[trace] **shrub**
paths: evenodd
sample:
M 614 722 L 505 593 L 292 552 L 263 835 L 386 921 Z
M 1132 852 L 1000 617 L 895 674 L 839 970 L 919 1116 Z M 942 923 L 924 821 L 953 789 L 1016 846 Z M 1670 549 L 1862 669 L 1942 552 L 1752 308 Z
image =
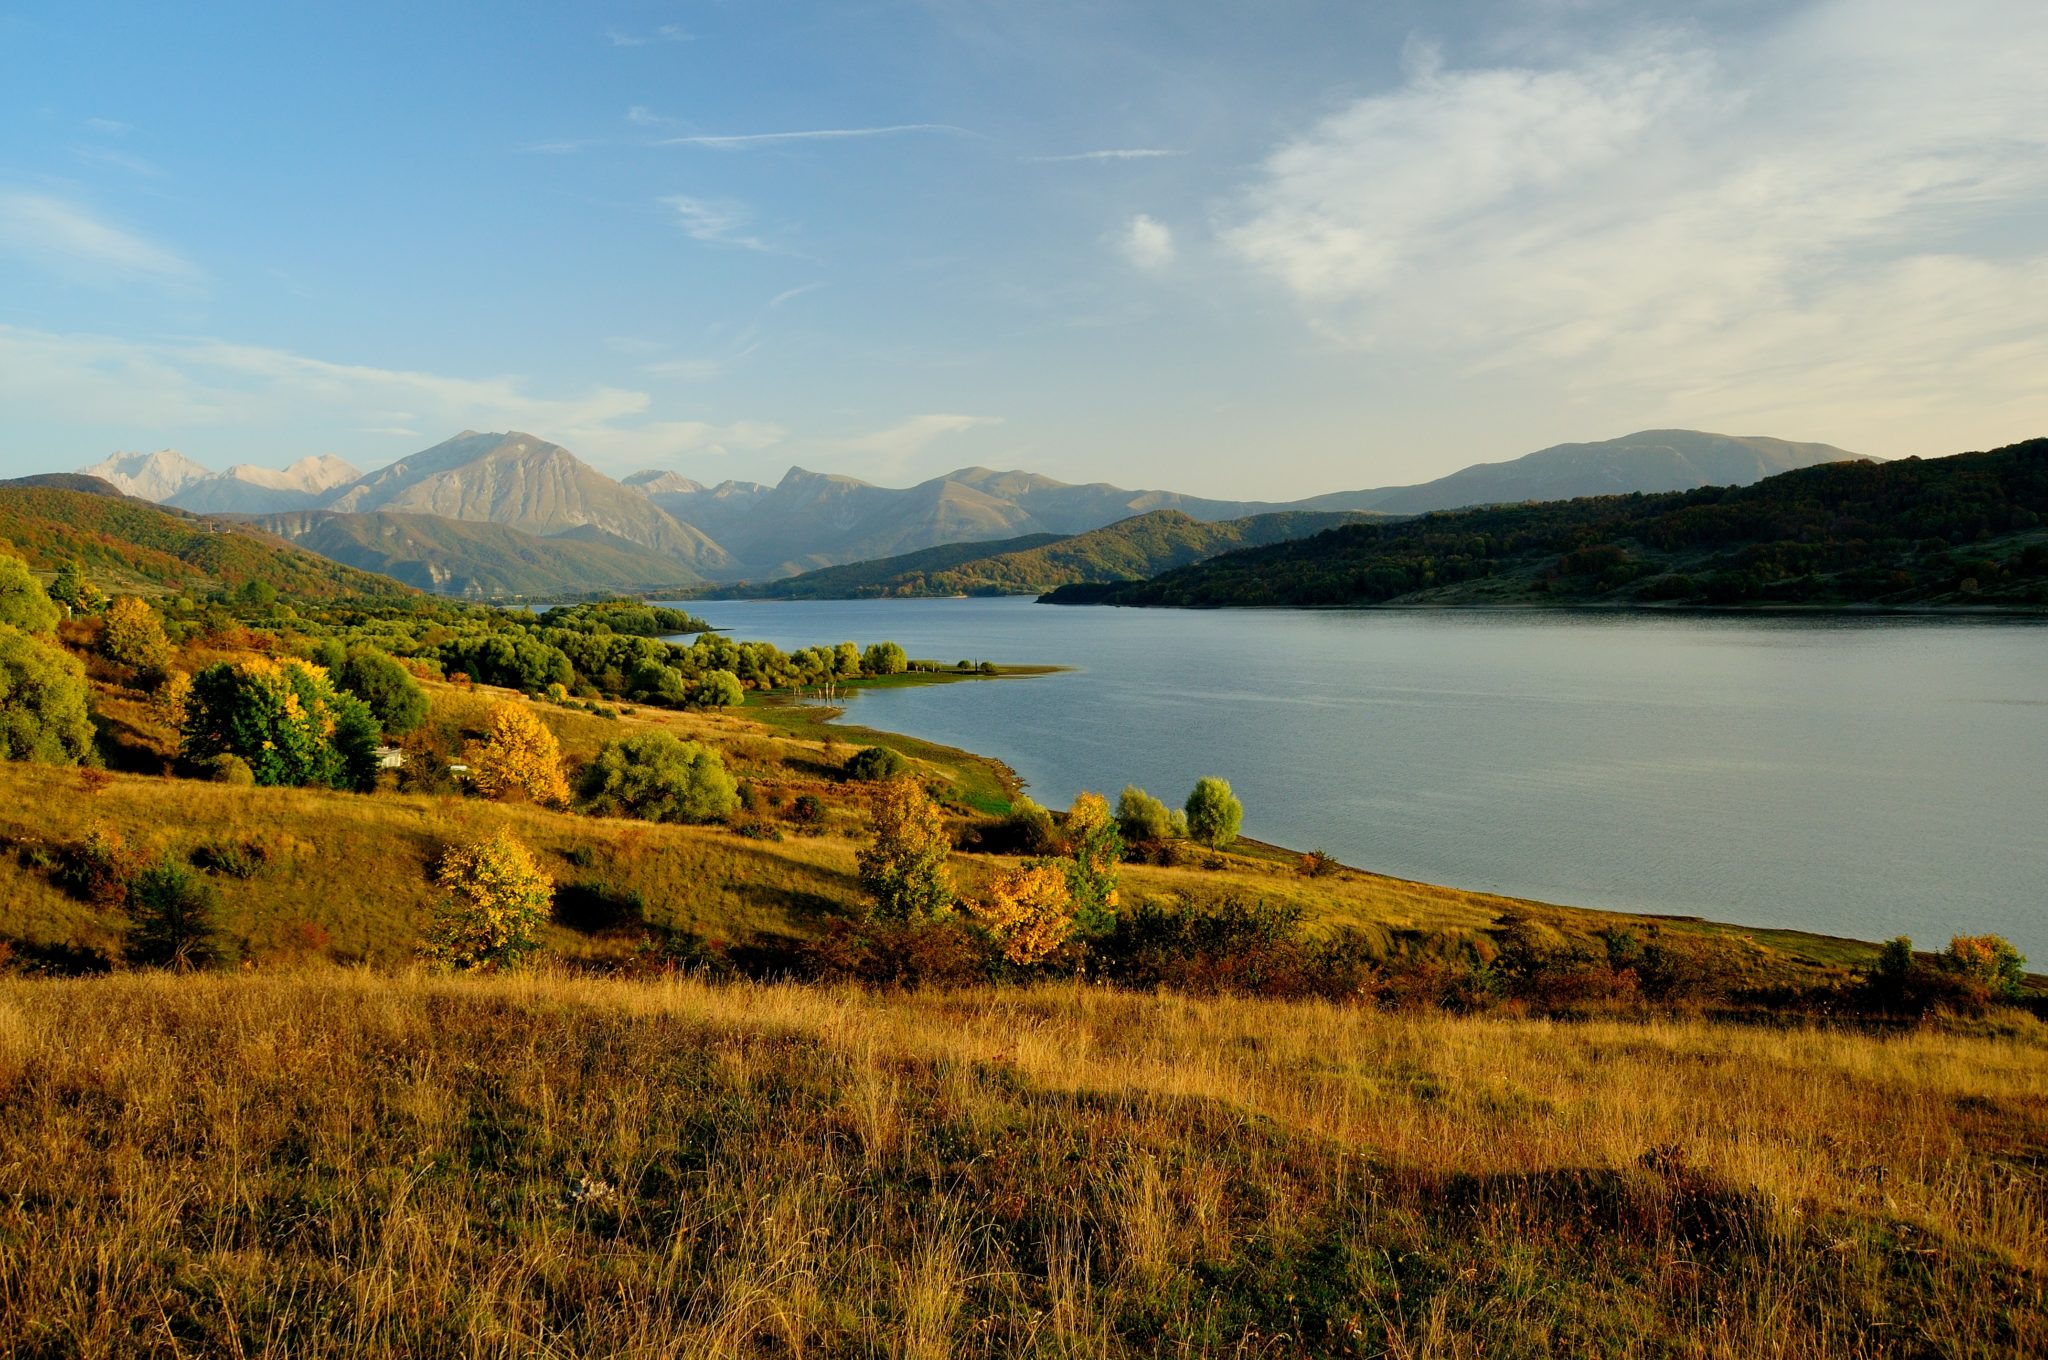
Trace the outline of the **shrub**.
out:
M 53 876 L 58 886 L 81 900 L 102 906 L 118 906 L 125 899 L 129 879 L 139 863 L 139 856 L 129 850 L 119 832 L 102 824 L 94 824 L 81 841 L 65 847 Z
M 1221 849 L 1236 839 L 1241 825 L 1243 809 L 1226 781 L 1217 777 L 1204 777 L 1199 781 L 1187 800 L 1185 811 L 1188 836 L 1212 849 Z
M 1063 826 L 1069 853 L 1065 871 L 1074 914 L 1088 929 L 1098 929 L 1107 924 L 1107 915 L 1118 905 L 1118 868 L 1123 856 L 1123 843 L 1106 800 L 1101 795 L 1085 791 L 1077 796 Z
M 1059 847 L 1059 833 L 1051 813 L 1030 798 L 1021 796 L 1013 803 L 1010 813 L 1000 822 L 982 832 L 979 839 L 980 847 L 991 852 L 1043 856 L 1056 853 Z
M 126 958 L 133 964 L 189 971 L 215 966 L 224 958 L 214 920 L 219 900 L 213 885 L 187 867 L 168 857 L 136 873 L 128 886 L 127 899 L 131 922 L 125 945 Z
M 201 767 L 206 777 L 210 780 L 238 787 L 252 787 L 257 782 L 249 763 L 238 756 L 223 753 L 204 762 Z
M 198 868 L 238 879 L 251 879 L 262 869 L 270 854 L 262 841 L 249 839 L 244 841 L 215 843 L 198 847 L 190 856 L 191 862 Z
M 430 703 L 424 691 L 411 674 L 391 656 L 374 648 L 358 647 L 350 649 L 334 674 L 334 680 L 342 689 L 365 702 L 384 733 L 396 736 L 412 732 L 426 719 Z
M 1110 932 L 1090 944 L 1096 972 L 1122 985 L 1148 989 L 1162 987 L 1199 994 L 1227 993 L 1286 998 L 1320 997 L 1335 1000 L 1358 1000 L 1369 994 L 1375 980 L 1375 963 L 1383 951 L 1378 941 L 1361 931 L 1345 930 L 1312 939 L 1305 933 L 1302 909 L 1231 899 L 1205 907 L 1187 903 L 1176 909 L 1147 904 L 1118 915 Z
M 911 988 L 973 985 L 987 979 L 988 959 L 984 948 L 971 930 L 958 920 L 872 921 L 857 923 L 841 919 L 830 922 L 823 937 L 801 948 L 800 965 L 813 976 L 827 980 L 849 980 L 870 986 Z
M 540 868 L 529 850 L 507 831 L 500 829 L 486 838 L 447 851 L 438 867 L 436 882 L 447 894 L 433 912 L 424 951 L 431 958 L 459 969 L 509 968 L 518 966 L 540 947 L 540 929 L 549 916 L 554 883 Z
M 322 669 L 297 658 L 272 659 L 259 657 L 233 664 L 221 663 L 208 667 L 193 679 L 183 733 L 186 758 L 202 765 L 226 754 L 245 761 L 257 785 L 319 786 L 366 791 L 375 787 L 377 726 L 366 705 L 356 697 L 336 691 Z
M 953 905 L 954 894 L 945 862 L 951 847 L 942 816 L 920 783 L 907 777 L 881 783 L 872 796 L 873 840 L 857 854 L 858 874 L 861 885 L 874 901 L 873 914 L 889 922 L 943 916 Z
M 493 798 L 523 797 L 543 807 L 560 808 L 569 804 L 570 792 L 563 771 L 559 745 L 554 733 L 523 703 L 508 701 L 493 705 L 486 719 L 484 735 L 466 749 L 471 779 L 480 791 Z
M 181 729 L 186 721 L 192 689 L 192 676 L 183 670 L 175 670 L 168 673 L 152 694 L 150 702 L 153 714 L 166 725 Z
M 659 730 L 630 736 L 607 743 L 583 773 L 582 792 L 589 810 L 606 815 L 630 816 L 658 822 L 705 822 L 731 813 L 739 804 L 734 780 L 717 752 Z
M 16 628 L 0 624 L 0 758 L 66 766 L 96 762 L 95 731 L 87 709 L 87 685 L 82 665 L 67 653 Z
M 878 782 L 894 780 L 906 774 L 909 768 L 908 763 L 901 754 L 892 749 L 878 746 L 858 749 L 850 756 L 843 767 L 845 777 L 853 781 Z
M 1069 867 L 1040 861 L 1003 871 L 991 881 L 983 898 L 967 903 L 968 914 L 991 936 L 1008 962 L 1026 967 L 1039 963 L 1061 947 L 1074 932 L 1076 901 L 1069 888 Z
M 820 826 L 824 819 L 824 808 L 820 800 L 814 795 L 804 794 L 799 796 L 792 802 L 789 813 L 789 820 L 801 827 L 810 828 Z
M 0 554 L 0 623 L 29 635 L 43 637 L 54 635 L 61 611 L 21 559 Z
M 1992 996 L 2004 1000 L 2018 1000 L 2023 993 L 2026 959 L 2007 941 L 1994 933 L 1981 936 L 1955 936 L 1937 962 L 1944 971 L 1983 986 Z
M 1303 876 L 1313 878 L 1325 877 L 1333 873 L 1340 867 L 1337 861 L 1324 850 L 1318 848 L 1302 856 L 1297 866 L 1297 871 Z
M 108 610 L 98 644 L 100 654 L 117 665 L 129 668 L 148 681 L 158 681 L 170 667 L 171 647 L 158 615 L 147 603 L 133 596 L 122 596 L 115 599 Z
M 645 924 L 646 903 L 640 891 L 617 888 L 594 880 L 558 887 L 553 896 L 553 918 L 559 924 L 583 934 L 599 934 L 637 928 Z
M 698 707 L 733 707 L 744 702 L 744 689 L 737 675 L 728 670 L 714 669 L 701 676 L 691 696 L 691 702 Z
M 1164 803 L 1133 784 L 1125 788 L 1120 795 L 1116 809 L 1116 818 L 1119 830 L 1126 844 L 1133 845 L 1162 842 L 1174 837 L 1175 827 L 1171 812 Z

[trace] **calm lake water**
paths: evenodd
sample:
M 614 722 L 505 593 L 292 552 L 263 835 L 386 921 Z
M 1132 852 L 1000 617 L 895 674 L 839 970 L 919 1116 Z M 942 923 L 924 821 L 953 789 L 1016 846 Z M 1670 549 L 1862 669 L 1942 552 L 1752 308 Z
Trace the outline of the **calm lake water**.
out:
M 1110 795 L 1133 782 L 1177 805 L 1200 775 L 1228 777 L 1246 806 L 1245 833 L 1397 876 L 1579 905 L 1682 914 L 1872 938 L 1906 933 L 1931 946 L 1958 932 L 1998 931 L 2048 965 L 2048 625 L 2003 621 L 1477 612 L 1192 611 L 1049 607 L 1021 599 L 847 602 L 698 602 L 688 606 L 721 628 L 789 648 L 823 642 L 897 640 L 915 657 L 1071 665 L 1072 674 L 858 694 L 848 720 L 994 755 L 1014 766 L 1040 802 L 1062 807 L 1084 787 Z

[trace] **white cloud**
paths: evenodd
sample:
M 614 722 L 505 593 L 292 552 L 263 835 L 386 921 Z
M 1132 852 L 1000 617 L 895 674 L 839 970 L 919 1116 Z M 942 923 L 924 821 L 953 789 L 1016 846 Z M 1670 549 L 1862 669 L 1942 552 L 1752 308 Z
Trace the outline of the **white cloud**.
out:
M 1177 157 L 1187 154 L 1181 150 L 1154 148 L 1111 148 L 1074 153 L 1025 156 L 1022 160 L 1032 163 L 1104 162 Z
M 118 120 L 96 117 L 85 119 L 83 125 L 86 130 L 105 135 L 118 136 L 125 135 L 132 130 L 130 124 Z
M 1119 248 L 1131 262 L 1142 269 L 1154 271 L 1161 270 L 1171 265 L 1176 255 L 1176 244 L 1170 228 L 1148 215 L 1140 213 L 1131 218 L 1117 239 Z
M 1846 442 L 1912 417 L 1933 438 L 1946 388 L 1950 416 L 2038 404 L 2042 370 L 2007 360 L 2040 355 L 2042 241 L 2015 228 L 2048 208 L 2048 9 L 2032 0 L 1962 0 L 1936 7 L 1905 0 L 1828 0 L 1752 37 L 1709 43 L 1693 34 L 1665 34 L 1564 62 L 1448 70 L 1423 53 L 1400 88 L 1355 102 L 1275 149 L 1218 221 L 1224 247 L 1295 296 L 1317 329 L 1348 344 L 1425 350 L 1478 371 L 1513 367 L 1551 374 L 1581 400 L 1681 418 L 1769 416 Z M 1950 290 L 1938 306 L 1928 292 L 1936 279 Z M 1817 427 L 1819 409 L 1844 423 Z
M 915 123 L 883 126 L 817 129 L 745 134 L 688 135 L 660 139 L 656 144 L 665 146 L 688 145 L 727 149 L 805 141 L 877 138 L 922 133 L 937 133 L 970 136 L 977 135 L 966 129 L 946 124 Z M 629 115 L 629 120 L 648 126 L 673 126 L 673 120 L 664 119 L 642 108 L 635 108 Z
M 658 43 L 690 41 L 694 36 L 677 24 L 665 24 L 645 32 L 636 32 L 608 26 L 601 34 L 613 47 L 640 47 Z
M 785 290 L 770 299 L 767 305 L 769 309 L 778 309 L 797 298 L 830 286 L 826 283 L 821 281 L 795 287 Z
M 751 220 L 748 210 L 742 205 L 728 201 L 710 200 L 683 195 L 669 195 L 659 201 L 672 211 L 685 234 L 696 240 L 760 251 L 769 251 L 774 248 L 758 237 L 745 232 Z
M 140 281 L 189 286 L 199 280 L 201 271 L 173 251 L 105 221 L 78 204 L 41 193 L 0 191 L 0 247 L 76 279 L 96 283 Z

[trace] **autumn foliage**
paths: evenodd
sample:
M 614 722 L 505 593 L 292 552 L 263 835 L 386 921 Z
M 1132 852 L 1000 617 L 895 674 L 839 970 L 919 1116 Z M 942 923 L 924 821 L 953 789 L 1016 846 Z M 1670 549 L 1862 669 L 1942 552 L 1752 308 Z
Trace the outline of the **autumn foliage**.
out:
M 880 784 L 872 796 L 870 806 L 874 829 L 873 841 L 858 853 L 858 872 L 861 885 L 873 899 L 875 914 L 885 920 L 906 920 L 940 916 L 949 911 L 956 897 L 945 864 L 951 845 L 942 814 L 918 781 L 904 776 Z
M 1008 962 L 1024 967 L 1039 963 L 1061 947 L 1073 933 L 1075 901 L 1069 887 L 1069 870 L 1060 864 L 1033 862 L 998 874 L 989 885 L 985 897 L 968 905 L 969 914 L 989 933 Z
M 485 734 L 468 748 L 467 756 L 473 782 L 482 793 L 495 798 L 521 797 L 546 808 L 566 807 L 571 797 L 556 736 L 524 703 L 509 701 L 494 705 L 487 719 Z
M 517 966 L 540 947 L 540 932 L 552 906 L 553 883 L 529 850 L 506 830 L 501 829 L 486 838 L 450 850 L 441 861 L 435 882 L 448 893 L 435 911 L 424 950 L 430 958 L 460 969 Z

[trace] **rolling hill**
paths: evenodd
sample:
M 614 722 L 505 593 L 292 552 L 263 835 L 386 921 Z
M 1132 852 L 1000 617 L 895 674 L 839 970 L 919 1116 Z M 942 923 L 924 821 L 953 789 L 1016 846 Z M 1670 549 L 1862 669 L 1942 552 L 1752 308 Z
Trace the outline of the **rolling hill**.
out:
M 1110 581 L 1155 574 L 1238 548 L 1285 541 L 1365 518 L 1353 513 L 1282 512 L 1206 524 L 1179 510 L 1157 510 L 1074 536 L 1032 535 L 990 544 L 954 544 L 875 561 L 828 568 L 777 581 L 721 589 L 739 598 L 813 599 L 974 594 L 1036 594 L 1073 582 Z
M 2048 598 L 2048 438 L 1991 451 L 1884 463 L 1834 463 L 1786 472 L 1746 487 L 1593 498 L 1436 514 L 1395 523 L 1347 526 L 1299 541 L 1236 552 L 1143 581 L 1065 586 L 1044 597 L 1053 603 L 1142 605 L 1619 604 L 2042 607 Z
M 0 483 L 0 551 L 21 556 L 34 568 L 51 571 L 74 559 L 105 588 L 145 591 L 205 592 L 263 582 L 283 593 L 306 599 L 392 596 L 411 592 L 396 581 L 334 562 L 246 524 L 163 509 L 135 499 L 67 488 Z
M 684 593 L 703 578 L 679 562 L 588 526 L 542 539 L 502 524 L 456 520 L 438 516 L 384 511 L 367 512 L 301 511 L 257 516 L 250 522 L 321 556 L 437 594 L 482 598 L 592 593 Z

